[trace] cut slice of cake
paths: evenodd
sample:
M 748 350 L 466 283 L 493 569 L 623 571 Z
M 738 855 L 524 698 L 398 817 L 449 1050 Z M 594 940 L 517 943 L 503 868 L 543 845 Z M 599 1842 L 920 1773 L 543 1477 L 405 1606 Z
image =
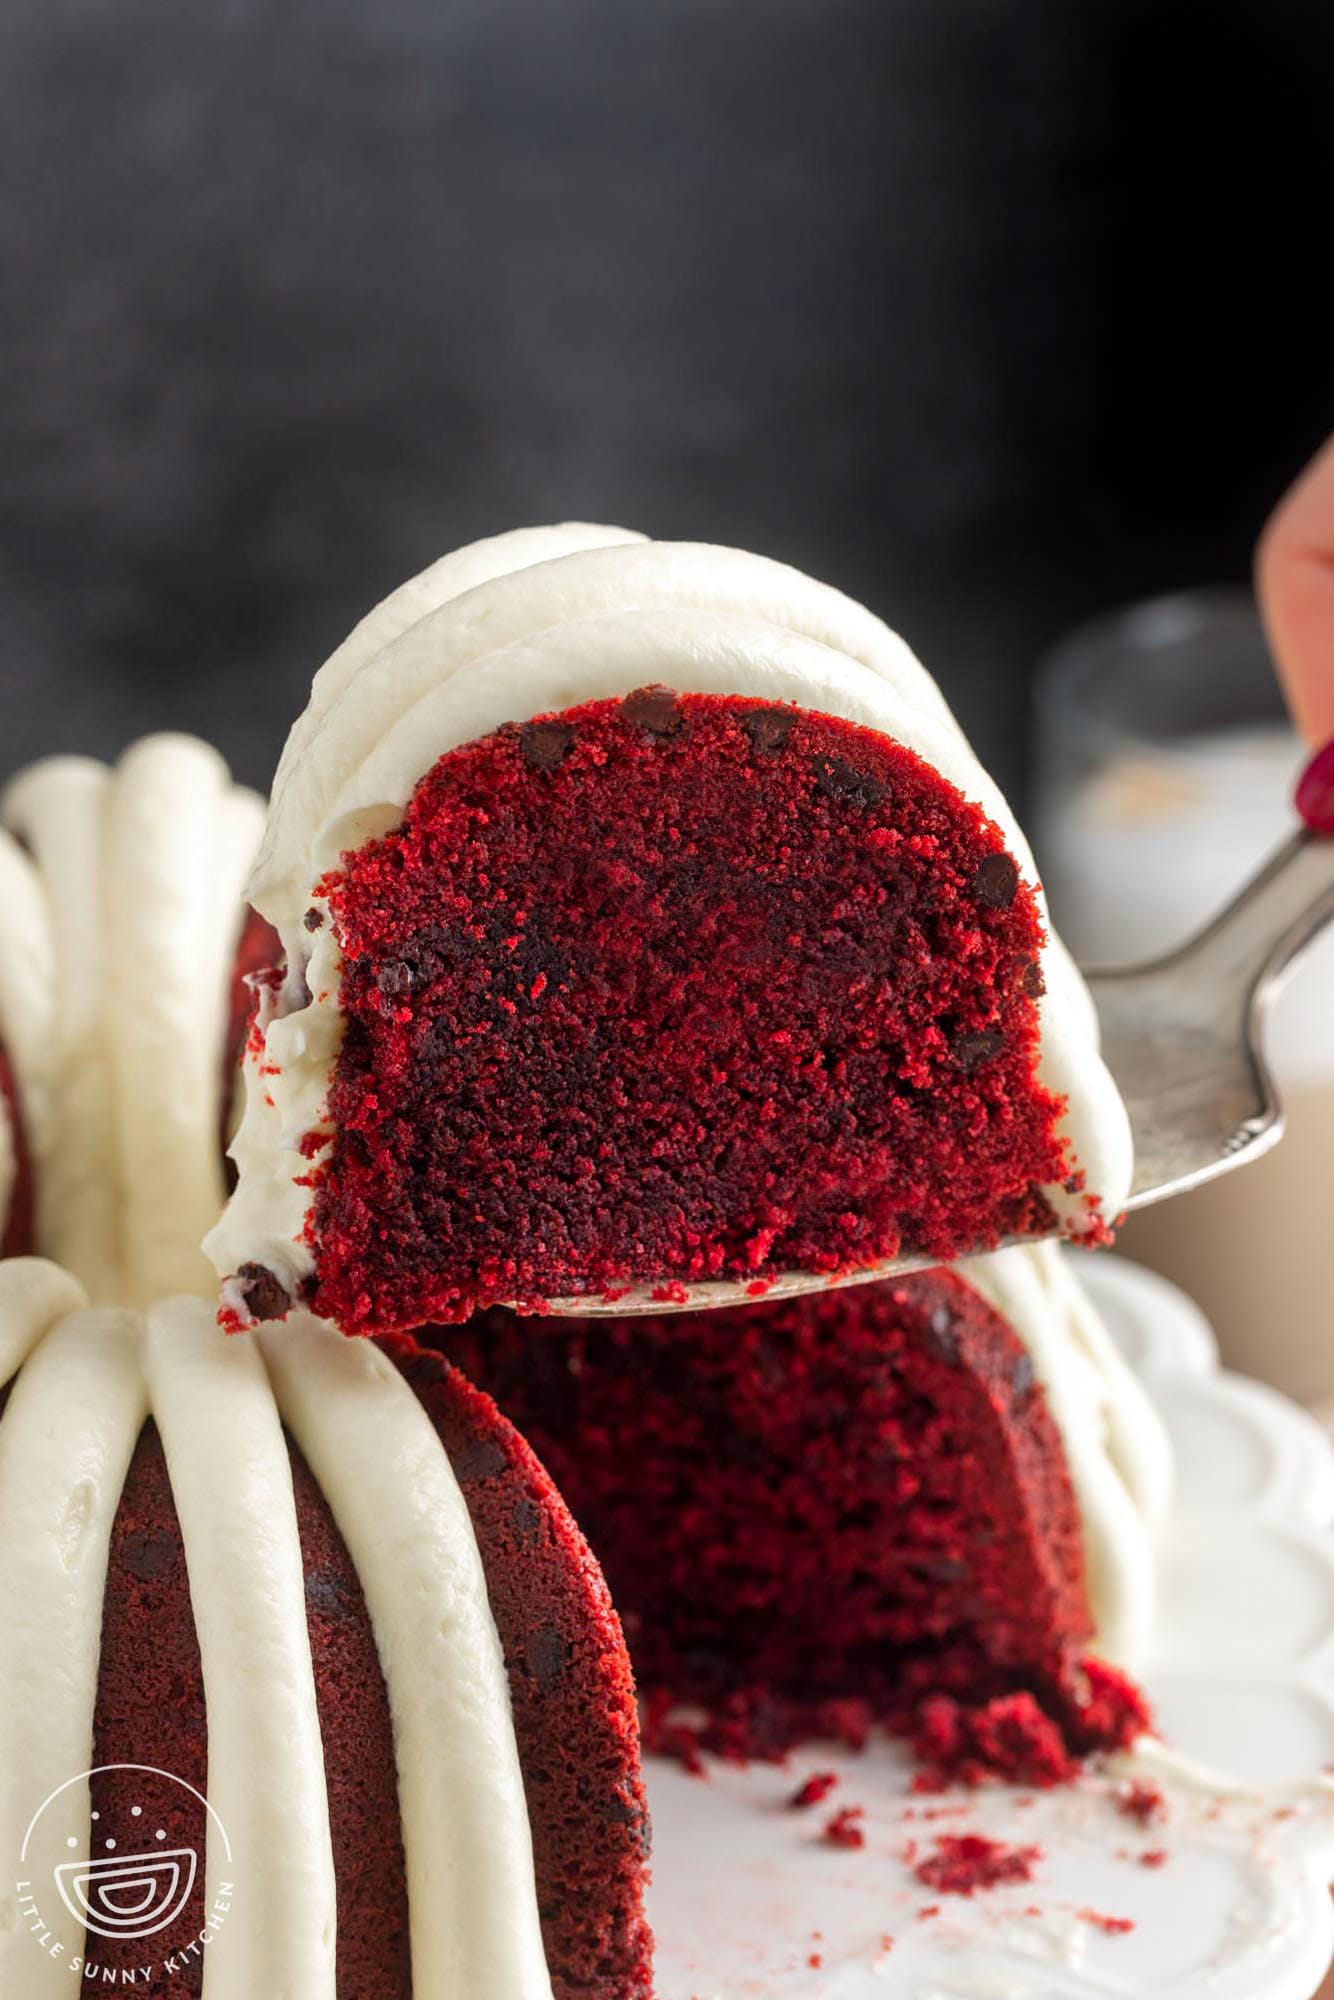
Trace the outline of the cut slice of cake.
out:
M 1104 1240 L 1129 1187 L 1130 1145 L 1124 1109 L 1100 1058 L 1088 993 L 1048 930 L 1029 849 L 921 666 L 883 624 L 833 590 L 750 554 L 575 529 L 503 538 L 446 560 L 375 613 L 321 673 L 280 768 L 251 902 L 282 934 L 285 974 L 251 1040 L 235 1196 L 209 1242 L 232 1323 L 246 1324 L 298 1299 L 353 1332 L 456 1319 L 493 1300 L 539 1310 L 550 1301 L 719 1280 L 760 1287 L 791 1271 L 844 1276 L 905 1253 L 939 1259 L 1048 1231 Z
M 1024 1782 L 1058 1781 L 1090 1750 L 1125 1746 L 1146 1724 L 1145 1706 L 1123 1672 L 1142 1658 L 1153 1606 L 1156 1535 L 1165 1510 L 1171 1465 L 1160 1423 L 1053 1245 L 1007 1250 L 958 1268 L 712 1313 L 527 1323 L 500 1309 L 427 1336 L 494 1396 L 543 1456 L 603 1564 L 621 1614 L 657 1747 L 768 1757 L 817 1735 L 861 1736 L 877 1722 L 909 1735 L 938 1772 L 973 1777 L 994 1769 Z
M 649 2000 L 651 1943 L 642 1908 L 648 1833 L 630 1664 L 602 1576 L 545 1472 L 488 1398 L 441 1359 L 404 1340 L 352 1344 L 301 1314 L 278 1340 L 223 1336 L 207 1300 L 179 1298 L 140 1312 L 85 1307 L 77 1283 L 48 1262 L 15 1259 L 0 1265 L 0 1840 L 24 1865 L 47 1928 L 45 1950 L 27 1921 L 0 1923 L 0 1992 L 29 2000 L 58 2000 L 82 1956 L 85 1980 L 130 1986 L 151 1960 L 181 1993 L 225 2000 L 295 1993 L 346 2000 Z M 51 1888 L 51 1871 L 73 1871 L 93 1925 L 87 1934 Z M 155 1883 L 164 1889 L 163 1928 L 120 1920 Z

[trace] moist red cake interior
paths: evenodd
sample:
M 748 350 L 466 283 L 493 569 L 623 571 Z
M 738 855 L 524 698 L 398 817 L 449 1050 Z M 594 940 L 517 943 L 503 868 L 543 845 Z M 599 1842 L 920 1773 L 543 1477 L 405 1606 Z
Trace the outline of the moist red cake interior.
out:
M 315 1307 L 350 1331 L 460 1319 L 477 1304 L 609 1291 L 633 1281 L 763 1280 L 791 1267 L 839 1271 L 914 1248 L 942 1259 L 1052 1222 L 1040 1184 L 1076 1180 L 1055 1126 L 1061 1105 L 1035 1081 L 1042 922 L 996 827 L 912 751 L 866 729 L 796 709 L 650 689 L 499 732 L 445 755 L 418 788 L 401 828 L 355 852 L 324 883 L 343 952 L 346 1030 L 330 1100 L 337 1141 L 314 1175 Z
M 34 1191 L 30 1153 L 15 1077 L 4 1046 L 0 1043 L 0 1114 L 7 1120 L 14 1154 L 14 1178 L 6 1209 L 0 1209 L 0 1256 L 9 1257 L 31 1254 L 35 1245 Z
M 651 1939 L 641 1911 L 649 1828 L 639 1771 L 634 1693 L 622 1636 L 598 1568 L 541 1466 L 487 1398 L 439 1359 L 399 1340 L 387 1348 L 430 1415 L 453 1464 L 473 1520 L 507 1666 L 529 1813 L 543 1935 L 556 2000 L 643 2000 L 651 1993 Z M 407 1903 L 390 1710 L 370 1622 L 351 1560 L 311 1472 L 291 1448 L 317 1698 L 324 1743 L 338 1893 L 338 2000 L 408 2000 L 412 1991 Z M 151 1763 L 206 1791 L 207 1718 L 183 1547 L 162 1447 L 151 1422 L 139 1440 L 113 1528 L 106 1591 L 93 1764 Z M 171 1787 L 147 1800 L 173 1846 L 205 1847 L 204 1813 Z M 93 1802 L 108 1824 L 127 1819 L 146 1782 L 141 1773 L 114 1772 L 98 1778 Z M 131 1970 L 143 1963 L 143 1944 L 97 1940 L 98 1965 Z M 203 1969 L 188 1961 L 173 1991 L 199 1996 Z M 189 1910 L 204 1923 L 202 1881 Z
M 587 1533 L 618 1602 L 655 1745 L 688 1754 L 697 1743 L 732 1756 L 773 1756 L 819 1734 L 861 1739 L 874 1721 L 910 1735 L 936 1770 L 969 1777 L 994 1769 L 1036 1783 L 1070 1776 L 1074 1756 L 1129 1740 L 1146 1722 L 1141 1697 L 1116 1672 L 1086 1655 L 1091 1632 L 1077 1510 L 1060 1439 L 1015 1333 L 955 1275 L 939 1273 L 720 1312 L 631 1320 L 524 1321 L 498 1309 L 429 1336 L 481 1383 L 531 1439 Z M 703 1711 L 703 1725 L 683 1730 L 676 1712 L 685 1703 Z

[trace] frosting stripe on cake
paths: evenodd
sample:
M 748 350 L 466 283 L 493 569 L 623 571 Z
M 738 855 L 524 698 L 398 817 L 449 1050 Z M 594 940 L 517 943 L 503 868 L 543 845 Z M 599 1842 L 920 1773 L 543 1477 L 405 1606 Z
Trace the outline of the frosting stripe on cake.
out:
M 196 739 L 167 733 L 136 743 L 114 769 L 77 756 L 48 759 L 21 772 L 3 795 L 3 818 L 15 837 L 0 832 L 0 1034 L 15 1074 L 35 1172 L 38 1247 L 77 1275 L 98 1302 L 144 1304 L 169 1292 L 212 1290 L 212 1273 L 196 1245 L 224 1200 L 218 1130 L 229 977 L 244 910 L 243 886 L 262 832 L 264 807 L 258 796 L 232 784 L 218 753 Z M 0 1219 L 8 1202 L 0 1143 Z
M 209 1802 L 229 1833 L 231 1861 L 208 1840 L 206 1899 L 211 1908 L 225 1878 L 234 1878 L 238 1921 L 225 1924 L 211 1942 L 206 1961 L 206 2000 L 253 2000 L 259 1993 L 332 2000 L 336 1990 L 336 1895 L 324 1761 L 306 1616 L 304 1574 L 288 1448 L 262 1359 L 252 1342 L 225 1338 L 204 1301 L 179 1297 L 149 1310 L 143 1356 L 151 1411 L 158 1425 L 183 1541 L 208 1714 Z
M 56 985 L 53 942 L 45 894 L 36 869 L 12 837 L 0 829 L 0 1041 L 10 1061 L 31 1156 L 38 1167 L 50 1148 L 51 1096 L 55 1070 L 54 1021 Z M 7 1110 L 0 1098 L 0 1238 L 11 1198 L 17 1157 L 16 1135 L 8 1132 Z
M 148 1410 L 135 1315 L 111 1308 L 92 1308 L 62 1318 L 34 1344 L 0 1421 L 0 1688 L 0 1844 L 8 1860 L 0 1885 L 0 1993 L 28 2000 L 52 2000 L 71 1991 L 69 1964 L 37 1950 L 18 1918 L 14 1862 L 33 1814 L 55 1788 L 89 1770 L 100 1653 L 102 1608 L 111 1531 L 132 1452 Z M 86 1776 L 61 1801 L 71 1839 L 88 1853 L 91 1805 Z M 0 1327 L 10 1319 L 0 1290 Z
M 512 1718 L 507 1674 L 468 1509 L 434 1428 L 408 1384 L 373 1343 L 347 1340 L 308 1315 L 298 1314 L 260 1341 L 284 1420 L 318 1480 L 362 1582 L 385 1677 L 395 1737 L 411 1925 L 414 1990 L 446 2000 L 551 2000 L 537 1908 L 529 1820 Z
M 55 1321 L 88 1305 L 84 1290 L 72 1276 L 47 1260 L 36 1258 L 14 1258 L 0 1262 L 0 1392 L 8 1385 L 33 1347 Z
M 233 787 L 224 761 L 209 746 L 188 737 L 164 735 L 144 739 L 127 752 L 114 774 L 107 801 L 107 999 L 117 1115 L 122 1254 L 128 1294 L 137 1303 L 187 1290 L 205 1294 L 211 1274 L 196 1245 L 216 1218 L 224 1197 L 218 1139 L 221 1066 L 230 965 L 242 916 L 244 879 L 262 829 L 263 809 L 258 797 Z
M 76 1274 L 96 1301 L 124 1302 L 118 1251 L 113 1094 L 105 1040 L 103 856 L 108 769 L 90 758 L 49 758 L 22 771 L 3 796 L 3 818 L 29 849 L 44 887 L 53 945 L 54 1065 L 51 1127 L 36 1182 L 39 1248 Z
M 567 523 L 549 527 L 515 530 L 469 544 L 447 554 L 395 589 L 363 618 L 315 675 L 308 705 L 291 729 L 274 776 L 274 795 L 294 785 L 326 715 L 347 686 L 398 636 L 444 605 L 499 578 L 576 553 L 646 542 L 644 537 L 632 531 L 585 523 Z M 256 868 L 256 880 L 266 876 L 276 832 L 276 822 L 267 834 Z M 320 782 L 324 782 L 324 758 L 316 763 Z M 486 608 L 483 604 L 478 630 L 485 625 Z

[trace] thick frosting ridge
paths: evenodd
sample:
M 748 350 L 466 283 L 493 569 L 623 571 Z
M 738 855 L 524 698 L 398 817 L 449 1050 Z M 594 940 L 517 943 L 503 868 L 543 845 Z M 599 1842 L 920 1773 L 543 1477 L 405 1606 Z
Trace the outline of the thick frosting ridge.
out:
M 282 760 L 250 900 L 281 932 L 288 956 L 289 984 L 266 1034 L 261 1080 L 257 1060 L 247 1064 L 247 1109 L 233 1148 L 240 1184 L 206 1246 L 224 1280 L 247 1260 L 265 1264 L 293 1291 L 314 1267 L 306 1232 L 312 1159 L 300 1141 L 329 1128 L 326 1097 L 342 1033 L 339 950 L 327 924 L 312 935 L 303 925 L 317 880 L 349 849 L 397 824 L 420 780 L 446 752 L 510 722 L 661 681 L 683 692 L 737 694 L 797 704 L 878 730 L 917 752 L 994 820 L 1026 879 L 1037 882 L 1032 854 L 1007 804 L 970 750 L 935 683 L 901 640 L 861 605 L 779 563 L 731 549 L 643 541 L 618 530 L 578 527 L 523 531 L 460 551 L 409 583 L 368 617 L 320 673 Z M 1082 979 L 1054 937 L 1043 954 L 1047 990 L 1039 1003 L 1041 1080 L 1068 1103 L 1064 1126 L 1087 1193 L 1045 1189 L 1055 1212 L 1078 1234 L 1091 1196 L 1111 1218 L 1122 1208 L 1131 1180 L 1131 1142 L 1125 1108 L 1098 1052 L 1096 1017 Z
M 95 1300 L 141 1304 L 169 1291 L 213 1289 L 210 1268 L 196 1246 L 223 1204 L 218 1107 L 230 969 L 244 908 L 242 890 L 263 826 L 259 797 L 232 784 L 224 762 L 207 744 L 169 733 L 133 744 L 114 769 L 77 756 L 48 759 L 18 774 L 0 802 L 0 1036 L 11 1056 L 36 1172 L 38 1246 L 77 1274 Z
M 30 1818 L 55 1783 L 90 1766 L 104 1586 L 112 1524 L 135 1443 L 148 1416 L 159 1425 L 184 1545 L 209 1710 L 209 1804 L 228 1830 L 230 1863 L 208 1843 L 206 1894 L 224 1870 L 235 1883 L 234 1910 L 206 1953 L 205 2000 L 335 2000 L 335 1872 L 286 1426 L 312 1467 L 363 1582 L 393 1717 L 407 1867 L 414 1991 L 443 2000 L 550 2000 L 524 1794 L 506 1674 L 471 1521 L 444 1449 L 416 1395 L 380 1351 L 300 1314 L 273 1340 L 223 1336 L 205 1300 L 178 1296 L 140 1312 L 92 1307 L 70 1275 L 39 1259 L 0 1264 L 0 1388 L 14 1380 L 0 1434 L 0 1845 L 17 1855 Z M 0 1883 L 0 1991 L 49 2000 L 68 1991 L 69 1965 L 34 1948 L 9 1886 Z M 67 1794 L 71 1836 L 88 1852 L 90 1800 L 86 1783 Z

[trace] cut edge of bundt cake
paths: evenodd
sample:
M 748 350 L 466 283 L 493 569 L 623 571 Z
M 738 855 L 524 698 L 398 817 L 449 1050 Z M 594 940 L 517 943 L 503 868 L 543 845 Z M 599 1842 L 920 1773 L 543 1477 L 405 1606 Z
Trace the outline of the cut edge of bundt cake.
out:
M 1035 1784 L 1066 1779 L 1091 1750 L 1124 1747 L 1149 1725 L 1145 1703 L 1123 1669 L 1141 1659 L 1153 1608 L 1155 1545 L 1166 1503 L 1171 1467 L 1162 1428 L 1053 1246 L 1007 1251 L 962 1268 L 704 1316 L 525 1323 L 498 1309 L 426 1336 L 478 1380 L 533 1440 L 599 1555 L 621 1613 L 645 1704 L 647 1746 L 693 1759 L 701 1748 L 737 1758 L 776 1756 L 821 1735 L 860 1743 L 877 1724 L 909 1737 L 937 1779 L 997 1773 Z

